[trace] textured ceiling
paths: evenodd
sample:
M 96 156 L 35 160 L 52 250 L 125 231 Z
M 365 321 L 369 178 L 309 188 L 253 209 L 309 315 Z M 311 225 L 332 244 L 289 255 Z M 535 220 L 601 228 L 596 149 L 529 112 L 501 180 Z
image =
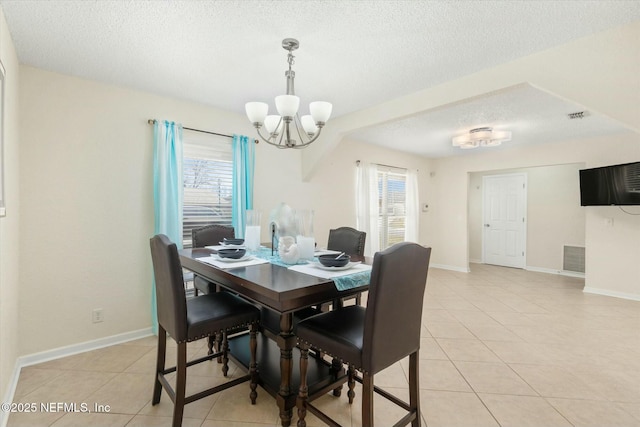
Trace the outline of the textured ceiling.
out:
M 568 102 L 528 85 L 520 85 L 510 89 L 486 95 L 392 122 L 372 127 L 350 134 L 351 139 L 389 147 L 430 157 L 446 157 L 456 155 L 470 155 L 485 150 L 497 151 L 520 145 L 542 144 L 618 133 L 628 131 L 617 122 L 604 116 L 587 113 L 584 118 L 569 120 L 568 113 L 583 111 L 581 106 Z M 497 147 L 464 150 L 452 146 L 451 139 L 476 127 L 491 127 L 495 130 L 512 131 L 512 140 Z
M 21 63 L 44 69 L 198 102 L 241 113 L 246 101 L 259 100 L 269 101 L 273 110 L 273 97 L 285 91 L 286 52 L 280 47 L 282 39 L 289 36 L 299 39 L 302 45 L 296 53 L 296 92 L 302 99 L 301 113 L 306 114 L 308 101 L 325 100 L 334 103 L 334 117 L 365 108 L 600 31 L 640 19 L 640 1 L 224 1 L 0 1 Z

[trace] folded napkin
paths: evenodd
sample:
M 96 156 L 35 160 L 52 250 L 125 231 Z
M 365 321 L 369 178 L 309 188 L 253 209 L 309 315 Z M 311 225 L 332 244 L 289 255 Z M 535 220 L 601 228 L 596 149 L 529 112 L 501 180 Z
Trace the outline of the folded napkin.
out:
M 342 253 L 339 251 L 324 249 L 314 250 L 314 256 L 316 257 L 327 254 L 327 255 L 336 254 L 336 255 Z
M 364 264 L 358 264 L 349 269 L 334 271 L 320 269 L 315 267 L 311 264 L 307 264 L 303 265 L 295 265 L 287 268 L 291 270 L 321 278 L 334 280 L 333 281 L 338 290 L 342 291 L 358 287 L 369 284 L 370 280 L 371 266 Z
M 250 266 L 257 265 L 270 262 L 264 259 L 253 257 L 249 259 L 241 261 L 230 262 L 226 261 L 221 261 L 216 255 L 208 257 L 197 258 L 198 261 L 209 264 L 221 269 L 230 269 Z
M 208 246 L 205 246 L 206 249 L 209 249 L 217 251 L 221 249 L 228 249 L 245 248 L 245 246 L 243 245 L 212 245 Z

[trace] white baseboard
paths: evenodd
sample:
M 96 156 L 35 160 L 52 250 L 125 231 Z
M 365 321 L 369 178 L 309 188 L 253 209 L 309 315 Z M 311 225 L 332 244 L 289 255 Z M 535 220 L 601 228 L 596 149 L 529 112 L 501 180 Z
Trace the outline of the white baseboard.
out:
M 21 367 L 24 367 L 81 353 L 106 347 L 146 337 L 153 335 L 151 328 L 146 328 L 139 330 L 133 331 L 84 342 L 28 355 L 19 357 L 18 361 Z
M 152 328 L 146 328 L 138 330 L 71 345 L 28 355 L 19 357 L 16 361 L 13 374 L 3 398 L 2 402 L 12 402 L 13 400 L 21 369 L 25 367 L 61 358 L 126 342 L 147 337 L 153 335 Z M 0 411 L 0 427 L 6 427 L 8 420 L 9 413 Z
M 18 381 L 21 368 L 18 361 L 16 361 L 12 375 L 12 376 L 9 382 L 3 398 L 2 403 L 9 402 L 13 402 L 13 400 Z M 0 427 L 6 427 L 10 413 L 11 412 L 0 411 Z
M 562 270 L 558 270 L 540 267 L 526 266 L 524 270 L 544 273 L 560 275 L 570 277 L 585 278 L 585 274 L 583 273 L 574 272 Z
M 469 261 L 470 263 L 481 264 L 483 263 L 481 259 L 469 259 Z
M 471 271 L 467 268 L 462 268 L 464 267 L 445 265 L 439 264 L 435 264 L 431 263 L 429 268 L 437 268 L 447 270 L 455 271 L 459 272 L 468 273 Z
M 631 300 L 636 301 L 640 301 L 640 295 L 636 294 L 632 294 L 602 289 L 590 287 L 585 287 L 583 290 L 584 293 L 596 294 L 600 295 L 613 297 Z

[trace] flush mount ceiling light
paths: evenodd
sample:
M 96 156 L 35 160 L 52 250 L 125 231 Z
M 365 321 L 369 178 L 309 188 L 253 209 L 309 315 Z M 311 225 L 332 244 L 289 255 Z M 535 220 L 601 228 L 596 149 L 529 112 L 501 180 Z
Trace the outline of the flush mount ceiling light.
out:
M 282 47 L 289 52 L 287 58 L 289 69 L 285 71 L 286 81 L 286 94 L 275 97 L 276 108 L 279 115 L 268 115 L 268 104 L 263 102 L 249 102 L 245 104 L 246 113 L 250 121 L 256 129 L 260 138 L 266 142 L 279 148 L 304 148 L 316 140 L 319 136 L 323 127 L 330 117 L 332 109 L 332 104 L 328 102 L 311 102 L 309 106 L 310 115 L 299 117 L 298 112 L 300 100 L 294 93 L 294 83 L 295 73 L 292 69 L 294 61 L 293 51 L 299 48 L 298 40 L 291 38 L 285 38 L 282 43 Z M 263 125 L 268 135 L 265 135 L 261 131 Z M 296 134 L 299 139 L 295 140 Z
M 511 131 L 493 131 L 493 129 L 489 127 L 483 127 L 470 130 L 468 133 L 452 138 L 452 145 L 460 147 L 462 149 L 471 149 L 479 147 L 488 147 L 499 146 L 503 142 L 511 141 Z

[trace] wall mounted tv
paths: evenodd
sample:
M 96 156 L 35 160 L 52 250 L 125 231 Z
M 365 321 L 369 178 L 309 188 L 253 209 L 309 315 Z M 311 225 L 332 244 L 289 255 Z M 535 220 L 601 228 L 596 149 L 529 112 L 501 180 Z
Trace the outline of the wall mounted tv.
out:
M 631 163 L 588 169 L 580 170 L 580 184 L 581 206 L 589 206 L 628 205 L 640 205 L 640 162 Z

